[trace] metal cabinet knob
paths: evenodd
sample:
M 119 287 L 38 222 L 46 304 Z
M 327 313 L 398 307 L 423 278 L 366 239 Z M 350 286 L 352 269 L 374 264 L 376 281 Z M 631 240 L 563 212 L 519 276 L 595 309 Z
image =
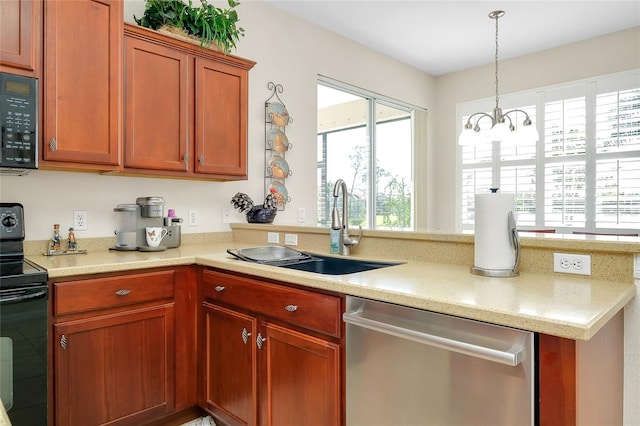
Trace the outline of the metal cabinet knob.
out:
M 261 349 L 264 343 L 267 339 L 263 337 L 262 336 L 259 332 L 256 341 L 256 342 L 258 349 Z
M 243 343 L 246 344 L 248 343 L 248 339 L 250 335 L 251 337 L 251 333 L 247 332 L 247 329 L 245 328 L 243 328 L 241 336 L 242 336 Z
M 204 165 L 205 163 L 204 155 L 201 154 L 199 158 L 199 161 L 200 165 Z
M 68 341 L 66 337 L 67 336 L 63 334 L 60 339 L 60 346 L 65 350 L 67 349 L 68 345 Z
M 215 287 L 215 291 L 220 292 L 224 290 L 226 288 L 223 286 L 219 286 L 221 285 Z
M 116 295 L 120 296 L 124 296 L 130 294 L 131 291 L 127 289 L 120 289 L 115 292 Z
M 49 142 L 49 145 L 50 151 L 56 151 L 57 149 L 57 143 L 56 139 L 52 137 Z
M 294 312 L 298 309 L 297 305 L 290 305 L 292 304 L 285 306 L 285 310 L 289 312 Z

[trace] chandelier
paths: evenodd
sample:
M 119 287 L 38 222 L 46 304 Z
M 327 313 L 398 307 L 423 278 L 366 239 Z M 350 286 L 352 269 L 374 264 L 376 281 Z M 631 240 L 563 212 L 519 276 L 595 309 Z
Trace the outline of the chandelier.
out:
M 490 19 L 495 19 L 495 105 L 492 115 L 482 112 L 477 112 L 469 116 L 463 130 L 460 135 L 458 141 L 459 145 L 472 145 L 481 143 L 486 141 L 505 142 L 528 141 L 534 142 L 538 140 L 539 135 L 528 114 L 524 110 L 514 109 L 503 113 L 499 106 L 498 57 L 498 19 L 505 15 L 505 11 L 497 10 L 492 12 L 488 15 Z M 522 123 L 522 128 L 517 130 L 514 125 L 515 115 L 518 113 L 524 114 L 525 119 Z M 487 117 L 491 122 L 491 130 L 481 132 L 479 122 Z

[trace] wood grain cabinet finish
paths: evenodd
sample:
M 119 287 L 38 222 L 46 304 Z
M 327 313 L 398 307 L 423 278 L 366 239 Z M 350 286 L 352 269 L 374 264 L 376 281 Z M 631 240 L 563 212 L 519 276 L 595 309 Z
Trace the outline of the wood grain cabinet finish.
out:
M 55 357 L 56 425 L 138 425 L 142 422 L 171 412 L 174 408 L 174 311 L 171 303 L 94 317 L 81 320 L 57 323 L 54 327 Z
M 117 170 L 120 166 L 122 95 L 122 46 L 123 2 L 118 0 L 79 0 L 75 1 L 45 1 L 44 6 L 44 118 L 42 160 L 41 166 L 75 169 Z
M 126 69 L 125 79 L 126 83 L 125 95 L 126 103 L 125 148 L 124 167 L 130 168 L 187 172 L 188 168 L 188 154 L 187 145 L 190 139 L 190 128 L 188 124 L 190 96 L 188 92 L 189 82 L 190 60 L 187 54 L 168 47 L 131 37 L 125 37 Z
M 200 405 L 229 425 L 340 425 L 344 424 L 343 362 L 344 334 L 341 324 L 333 337 L 335 323 L 340 324 L 340 317 L 344 304 L 341 297 L 257 280 L 203 269 L 200 280 L 203 298 L 201 337 Z M 330 324 L 321 328 L 313 318 L 316 313 L 318 307 L 318 318 L 325 319 Z M 324 328 L 329 331 L 317 331 Z
M 113 274 L 77 279 L 64 279 L 52 280 L 52 309 L 54 314 L 51 337 L 54 392 L 53 400 L 55 424 L 60 426 L 81 425 L 140 425 L 196 405 L 196 303 L 197 287 L 195 270 L 191 267 L 178 267 L 124 274 Z
M 196 44 L 185 42 L 139 26 L 125 24 L 125 115 L 124 166 L 127 173 L 205 179 L 234 180 L 247 179 L 247 128 L 248 72 L 255 63 L 248 60 L 202 48 Z
M 0 71 L 32 77 L 40 78 L 41 72 L 42 33 L 42 0 L 1 0 L 0 5 Z

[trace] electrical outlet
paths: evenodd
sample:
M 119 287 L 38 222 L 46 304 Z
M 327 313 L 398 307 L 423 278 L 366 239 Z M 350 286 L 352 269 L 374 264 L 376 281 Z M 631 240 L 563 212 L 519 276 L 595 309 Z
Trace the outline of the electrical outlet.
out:
M 87 220 L 88 216 L 86 210 L 73 210 L 73 229 L 79 231 L 83 231 L 88 229 L 88 224 Z
M 298 238 L 297 234 L 285 234 L 285 244 L 288 245 L 296 246 L 298 243 Z
M 199 214 L 198 210 L 190 210 L 192 209 L 188 210 L 188 225 L 191 226 L 199 226 Z
M 554 253 L 554 272 L 558 272 L 572 274 L 587 275 L 591 275 L 591 256 L 589 255 L 568 254 L 560 253 Z
M 298 208 L 297 215 L 297 219 L 298 223 L 304 223 L 306 219 L 306 212 L 305 208 Z
M 278 244 L 279 242 L 279 233 L 277 232 L 268 232 L 267 237 L 267 242 L 269 243 L 273 243 Z

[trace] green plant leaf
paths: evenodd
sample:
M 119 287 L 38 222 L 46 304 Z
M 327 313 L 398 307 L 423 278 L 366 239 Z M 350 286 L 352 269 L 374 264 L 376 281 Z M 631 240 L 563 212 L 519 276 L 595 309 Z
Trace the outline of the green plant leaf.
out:
M 208 47 L 215 39 L 223 53 L 229 53 L 239 40 L 239 37 L 244 36 L 244 29 L 237 26 L 238 18 L 237 11 L 233 9 L 241 3 L 235 0 L 227 0 L 229 9 L 216 8 L 205 0 L 201 0 L 201 6 L 193 7 L 192 0 L 146 0 L 144 15 L 140 18 L 134 17 L 134 21 L 139 25 L 154 29 L 167 25 L 178 27 L 201 39 L 201 46 Z

